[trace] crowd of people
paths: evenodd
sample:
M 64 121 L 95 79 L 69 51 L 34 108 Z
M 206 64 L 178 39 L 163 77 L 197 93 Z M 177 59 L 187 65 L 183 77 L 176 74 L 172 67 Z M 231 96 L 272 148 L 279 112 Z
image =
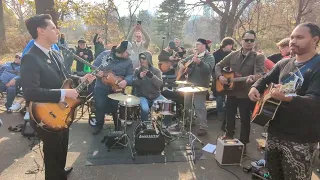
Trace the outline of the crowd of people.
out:
M 230 37 L 224 38 L 220 44 L 220 48 L 211 52 L 210 47 L 211 41 L 201 38 L 197 40 L 192 54 L 186 54 L 187 50 L 181 46 L 181 40 L 176 38 L 169 42 L 167 47 L 162 49 L 158 57 L 159 63 L 168 63 L 172 66 L 166 71 L 159 69 L 153 64 L 152 53 L 148 50 L 151 40 L 146 30 L 138 23 L 130 32 L 127 39 L 115 46 L 110 50 L 105 50 L 102 36 L 98 33 L 93 37 L 94 53 L 87 45 L 85 40 L 80 39 L 74 53 L 81 58 L 97 67 L 103 65 L 102 69 L 94 76 L 90 74 L 91 70 L 89 66 L 81 62 L 77 62 L 75 75 L 71 75 L 71 67 L 75 58 L 70 52 L 65 34 L 61 34 L 52 21 L 50 15 L 37 15 L 26 20 L 27 28 L 33 39 L 28 44 L 22 54 L 16 54 L 14 61 L 2 65 L 0 71 L 0 92 L 7 92 L 7 98 L 5 106 L 8 113 L 21 108 L 13 103 L 17 93 L 21 91 L 26 102 L 62 102 L 67 98 L 77 98 L 80 93 L 73 89 L 60 89 L 63 81 L 67 78 L 72 78 L 77 83 L 85 81 L 96 82 L 92 85 L 95 104 L 97 122 L 93 129 L 93 135 L 99 134 L 103 130 L 105 113 L 112 115 L 116 132 L 122 128 L 121 122 L 118 118 L 117 110 L 119 102 L 109 98 L 108 95 L 115 93 L 110 84 L 105 84 L 102 79 L 105 71 L 111 71 L 117 76 L 124 78 L 116 84 L 122 89 L 132 85 L 132 94 L 140 98 L 141 116 L 141 121 L 147 121 L 151 106 L 155 101 L 166 99 L 162 94 L 163 75 L 176 75 L 179 70 L 186 70 L 186 80 L 196 86 L 210 88 L 210 82 L 212 78 L 212 89 L 217 105 L 217 118 L 221 123 L 221 129 L 225 132 L 224 139 L 234 139 L 236 119 L 238 109 L 241 123 L 239 140 L 245 145 L 244 154 L 246 154 L 246 146 L 249 142 L 250 134 L 251 115 L 255 102 L 259 100 L 266 86 L 271 83 L 277 84 L 276 88 L 271 92 L 271 97 L 282 102 L 273 120 L 269 123 L 264 164 L 269 170 L 272 179 L 310 179 L 316 147 L 320 137 L 319 128 L 320 124 L 317 120 L 320 106 L 320 76 L 319 65 L 320 57 L 317 52 L 320 36 L 320 27 L 312 23 L 299 24 L 288 37 L 275 44 L 279 49 L 279 53 L 267 57 L 262 53 L 255 50 L 257 35 L 253 30 L 245 31 L 241 37 L 241 46 L 238 50 L 234 49 L 235 41 Z M 65 169 L 69 131 L 58 133 L 50 133 L 40 128 L 34 121 L 31 124 L 43 142 L 44 158 L 46 169 L 45 174 L 47 180 L 66 179 L 72 168 Z M 194 106 L 196 117 L 197 136 L 206 136 L 208 132 L 206 102 L 208 92 L 200 92 L 194 94 L 194 101 L 191 101 L 192 95 L 187 94 L 184 98 L 184 108 L 188 110 Z M 297 90 L 296 95 L 288 97 L 279 90 L 281 86 L 292 72 L 306 66 L 311 62 L 317 62 L 305 72 L 303 85 Z M 236 77 L 248 77 L 242 82 L 237 82 L 233 90 L 218 92 L 215 87 L 216 82 L 226 85 L 230 81 L 221 73 L 227 69 L 232 70 Z M 76 76 L 83 71 L 82 77 Z M 256 161 L 254 165 L 261 166 Z

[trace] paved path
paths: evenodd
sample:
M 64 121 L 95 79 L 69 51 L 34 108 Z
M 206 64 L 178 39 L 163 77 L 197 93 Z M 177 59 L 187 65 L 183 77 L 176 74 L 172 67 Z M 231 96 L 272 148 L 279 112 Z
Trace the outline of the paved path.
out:
M 92 138 L 91 132 L 86 120 L 82 119 L 72 125 L 70 132 L 69 149 L 67 165 L 75 167 L 73 171 L 69 176 L 69 180 L 158 180 L 191 180 L 195 179 L 204 180 L 237 180 L 235 176 L 217 166 L 213 154 L 205 153 L 207 160 L 198 161 L 195 165 L 187 162 L 155 164 L 127 165 L 84 166 L 85 162 L 86 154 Z M 30 141 L 19 133 L 12 133 L 7 130 L 8 127 L 23 123 L 22 116 L 18 113 L 14 113 L 9 115 L 1 112 L 0 117 L 4 123 L 3 127 L 0 127 L 0 180 L 44 180 L 44 175 L 43 171 L 35 174 L 25 174 L 29 170 L 37 170 L 37 162 L 42 168 L 43 162 L 37 145 L 32 152 L 29 147 Z M 253 125 L 251 133 L 251 142 L 248 147 L 248 155 L 252 158 L 258 159 L 263 156 L 257 149 L 257 144 L 254 138 L 261 138 L 260 135 L 262 128 Z M 214 120 L 215 116 L 209 116 L 209 136 L 202 138 L 205 143 L 211 142 L 215 144 L 216 138 L 221 132 L 219 129 L 220 123 Z M 243 172 L 241 167 L 237 166 L 224 167 L 233 172 L 242 180 L 247 180 L 252 179 L 250 175 Z M 242 165 L 250 164 L 250 158 L 245 158 Z M 313 180 L 320 179 L 315 174 Z M 240 128 L 238 123 L 237 129 Z

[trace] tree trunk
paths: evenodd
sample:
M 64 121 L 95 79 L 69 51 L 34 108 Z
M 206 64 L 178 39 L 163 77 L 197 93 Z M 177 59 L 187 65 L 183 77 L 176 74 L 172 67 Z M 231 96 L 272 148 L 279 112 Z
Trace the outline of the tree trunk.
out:
M 36 12 L 36 14 L 50 14 L 52 17 L 52 19 L 55 25 L 58 27 L 58 22 L 57 24 L 58 19 L 58 15 L 54 8 L 54 0 L 35 0 Z
M 297 14 L 295 26 L 296 24 L 296 26 L 300 24 L 302 17 L 302 12 L 303 14 L 302 10 L 303 12 L 303 0 L 299 0 L 298 13 Z
M 0 44 L 4 44 L 4 42 L 6 38 L 5 32 L 4 17 L 4 13 L 3 2 L 4 1 L 0 0 Z
M 227 17 L 222 17 L 220 23 L 220 40 L 221 40 L 225 37 L 227 28 Z

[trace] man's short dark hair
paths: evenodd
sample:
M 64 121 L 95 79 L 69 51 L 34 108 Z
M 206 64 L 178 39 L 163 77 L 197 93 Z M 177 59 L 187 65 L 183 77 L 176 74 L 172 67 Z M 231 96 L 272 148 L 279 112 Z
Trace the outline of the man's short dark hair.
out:
M 307 22 L 309 23 L 303 23 L 298 26 L 304 26 L 309 28 L 310 33 L 312 37 L 314 37 L 318 36 L 319 38 L 318 42 L 317 43 L 318 45 L 320 38 L 320 27 L 313 23 Z
M 247 33 L 250 34 L 254 35 L 254 38 L 256 38 L 256 34 L 253 30 L 249 30 L 249 31 L 244 32 L 242 36 L 242 40 Z
M 234 45 L 235 42 L 233 38 L 229 37 L 225 37 L 221 42 L 220 47 L 223 48 L 227 46 L 228 45 Z
M 33 39 L 37 39 L 38 37 L 37 29 L 38 27 L 42 28 L 46 28 L 48 25 L 46 21 L 47 20 L 52 20 L 52 19 L 51 15 L 47 14 L 39 14 L 41 15 L 36 15 L 26 20 L 25 23 L 28 30 Z

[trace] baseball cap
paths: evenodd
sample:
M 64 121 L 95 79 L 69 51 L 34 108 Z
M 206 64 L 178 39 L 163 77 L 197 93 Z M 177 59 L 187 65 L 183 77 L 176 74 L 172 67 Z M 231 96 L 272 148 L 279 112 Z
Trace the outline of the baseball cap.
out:
M 174 41 L 170 41 L 169 43 L 169 47 L 172 49 L 175 49 L 176 47 L 175 42 Z

